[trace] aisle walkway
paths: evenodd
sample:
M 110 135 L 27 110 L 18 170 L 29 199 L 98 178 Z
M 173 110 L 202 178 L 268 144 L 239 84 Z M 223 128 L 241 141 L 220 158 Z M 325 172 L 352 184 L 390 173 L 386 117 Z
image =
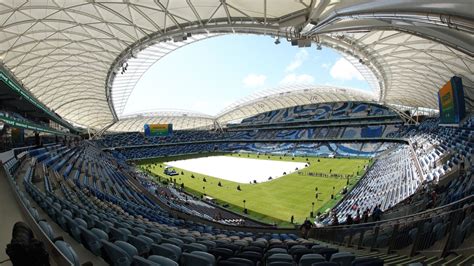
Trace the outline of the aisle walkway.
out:
M 14 224 L 18 221 L 25 221 L 20 210 L 20 206 L 15 199 L 13 191 L 7 179 L 6 173 L 4 171 L 3 167 L 0 167 L 0 237 L 0 257 L 0 261 L 3 261 L 9 258 L 5 252 L 6 245 L 10 242 L 11 238 L 11 231 Z M 12 265 L 7 263 L 1 265 Z

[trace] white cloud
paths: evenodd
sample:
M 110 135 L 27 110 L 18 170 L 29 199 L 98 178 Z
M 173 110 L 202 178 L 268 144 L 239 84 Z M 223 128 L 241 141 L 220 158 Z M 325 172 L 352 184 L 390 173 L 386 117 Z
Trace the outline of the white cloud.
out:
M 321 66 L 323 67 L 321 68 L 328 69 L 332 66 L 331 65 L 330 63 L 323 63 Z
M 285 71 L 287 72 L 291 72 L 295 70 L 300 67 L 303 63 L 308 57 L 308 53 L 306 50 L 302 49 L 296 53 L 296 54 L 292 62 L 286 67 Z
M 332 67 L 330 71 L 330 75 L 335 79 L 342 80 L 350 80 L 354 79 L 361 80 L 365 79 L 363 77 L 357 69 L 348 61 L 344 58 L 340 58 Z
M 296 75 L 298 74 L 287 74 L 280 82 L 280 84 L 284 85 L 295 84 L 304 84 L 313 83 L 315 79 L 314 78 L 313 76 L 306 74 Z
M 260 74 L 250 74 L 246 76 L 242 81 L 245 87 L 253 88 L 260 87 L 264 85 L 267 77 L 264 75 Z

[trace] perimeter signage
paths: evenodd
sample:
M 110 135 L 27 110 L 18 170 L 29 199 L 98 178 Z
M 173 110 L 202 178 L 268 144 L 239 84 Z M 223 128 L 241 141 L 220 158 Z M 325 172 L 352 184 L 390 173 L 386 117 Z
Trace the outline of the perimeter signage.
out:
M 15 127 L 32 130 L 35 131 L 39 131 L 53 134 L 70 135 L 66 133 L 61 131 L 51 129 L 32 123 L 31 123 L 10 117 L 5 115 L 4 113 L 0 112 L 0 120 L 14 127 Z
M 57 118 L 57 115 L 52 112 L 42 104 L 40 103 L 33 97 L 23 89 L 19 85 L 0 69 L 0 80 L 1 80 L 17 93 L 20 95 L 29 102 L 49 115 L 57 122 L 67 128 L 71 129 L 69 125 L 65 124 L 61 119 Z

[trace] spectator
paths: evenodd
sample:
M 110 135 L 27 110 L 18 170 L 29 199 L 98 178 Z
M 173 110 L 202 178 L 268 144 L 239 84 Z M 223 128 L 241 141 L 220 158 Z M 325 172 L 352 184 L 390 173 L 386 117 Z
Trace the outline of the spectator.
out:
M 369 209 L 365 209 L 364 213 L 362 215 L 362 221 L 363 223 L 367 223 L 369 220 Z
M 360 212 L 358 208 L 356 216 L 354 219 L 354 224 L 359 224 L 361 221 Z
M 299 229 L 302 230 L 303 238 L 306 239 L 308 238 L 308 235 L 312 226 L 312 224 L 308 219 L 307 217 L 304 222 L 300 227 Z
M 336 213 L 333 213 L 333 220 L 332 225 L 335 226 L 339 225 L 339 223 L 338 218 Z
M 382 212 L 380 208 L 381 205 L 377 205 L 374 209 L 372 213 L 373 222 L 374 221 L 379 221 L 381 220 L 381 216 Z
M 7 245 L 6 252 L 9 257 L 12 264 L 15 265 L 36 265 L 43 266 L 50 265 L 49 260 L 49 255 L 45 249 L 42 241 L 35 239 L 32 231 L 28 226 L 28 225 L 22 222 L 16 222 L 13 228 L 12 234 L 12 238 L 11 242 Z
M 348 225 L 352 225 L 354 221 L 353 220 L 352 216 L 349 214 L 348 213 L 346 220 L 346 224 Z

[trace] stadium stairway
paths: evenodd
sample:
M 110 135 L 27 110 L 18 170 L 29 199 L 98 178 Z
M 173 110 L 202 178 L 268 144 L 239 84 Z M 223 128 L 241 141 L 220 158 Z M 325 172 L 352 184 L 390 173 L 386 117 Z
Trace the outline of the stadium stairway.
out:
M 25 221 L 20 210 L 21 206 L 17 203 L 13 194 L 14 193 L 8 183 L 7 177 L 2 169 L 0 169 L 0 196 L 1 208 L 0 231 L 0 246 L 3 248 L 7 246 L 11 239 L 11 231 L 15 223 L 19 221 Z M 5 252 L 0 252 L 0 261 L 3 261 L 9 258 Z
M 78 243 L 57 224 L 53 221 L 49 215 L 36 202 L 28 193 L 25 193 L 25 197 L 29 200 L 31 207 L 37 211 L 38 215 L 38 221 L 44 221 L 51 227 L 53 235 L 56 237 L 60 237 L 73 248 L 79 260 L 79 264 L 90 262 L 94 265 L 108 265 L 102 258 L 96 256 L 79 243 Z M 25 165 L 18 170 L 17 175 L 19 177 L 24 176 L 26 172 Z M 37 187 L 44 191 L 44 181 L 36 183 Z M 26 191 L 23 182 L 17 182 L 21 192 L 22 191 Z M 37 169 L 42 168 L 38 165 L 36 165 Z M 8 229 L 11 231 L 12 226 Z

